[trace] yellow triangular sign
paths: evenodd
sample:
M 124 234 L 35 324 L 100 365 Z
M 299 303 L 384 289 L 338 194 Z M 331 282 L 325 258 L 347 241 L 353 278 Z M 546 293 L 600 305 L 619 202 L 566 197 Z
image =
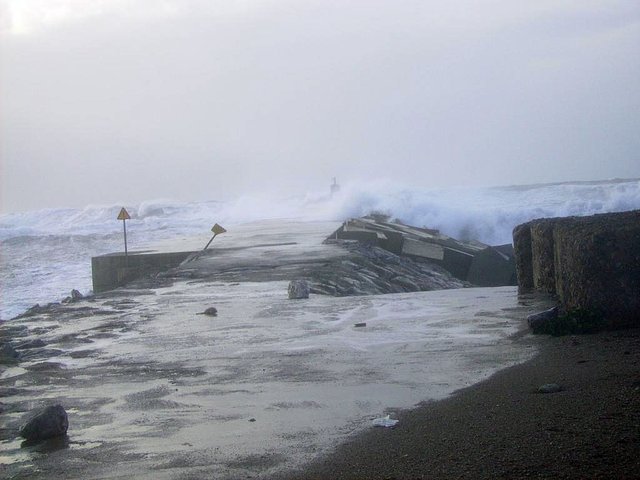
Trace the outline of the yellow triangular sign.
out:
M 123 207 L 120 212 L 117 218 L 119 220 L 126 220 L 131 218 L 126 209 Z
M 217 223 L 212 227 L 211 231 L 216 235 L 223 233 L 225 233 L 227 230 L 218 224 Z

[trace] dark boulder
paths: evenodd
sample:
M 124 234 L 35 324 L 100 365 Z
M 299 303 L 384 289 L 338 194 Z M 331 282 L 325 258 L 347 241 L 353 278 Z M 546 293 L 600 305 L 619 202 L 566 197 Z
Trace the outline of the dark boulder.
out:
M 559 311 L 558 307 L 554 307 L 548 310 L 527 316 L 527 322 L 529 326 L 533 331 L 533 333 L 546 333 L 550 327 L 550 323 L 556 321 L 558 317 Z
M 84 299 L 84 297 L 78 290 L 74 289 L 71 292 L 70 296 L 67 297 L 61 302 L 66 304 L 69 303 L 74 303 Z
M 65 435 L 68 429 L 68 417 L 64 408 L 61 405 L 58 404 L 47 407 L 38 413 L 25 424 L 19 431 L 20 436 L 30 441 L 37 441 Z

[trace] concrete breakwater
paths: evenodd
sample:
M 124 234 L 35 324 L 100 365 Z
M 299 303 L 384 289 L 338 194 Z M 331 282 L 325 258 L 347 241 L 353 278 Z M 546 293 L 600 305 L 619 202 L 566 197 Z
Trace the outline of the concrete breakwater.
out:
M 640 325 L 640 209 L 634 211 L 578 217 L 539 219 L 517 226 L 513 233 L 516 268 L 520 293 L 539 291 L 556 295 L 563 309 L 567 311 L 578 310 L 597 312 L 603 316 L 609 327 L 613 328 Z
M 259 231 L 230 231 L 213 247 L 194 255 L 190 252 L 129 254 L 127 266 L 125 255 L 115 254 L 92 258 L 94 292 L 99 293 L 133 282 L 142 283 L 147 287 L 155 283 L 184 279 L 203 281 L 255 282 L 300 279 L 310 282 L 311 293 L 339 296 L 411 292 L 475 286 L 497 286 L 516 285 L 512 245 L 493 247 L 474 241 L 459 241 L 434 230 L 415 227 L 375 216 L 347 220 L 336 231 L 336 224 L 326 225 L 292 221 L 284 234 L 270 235 L 268 223 Z
M 292 225 L 292 242 L 248 244 L 238 239 L 241 246 L 232 248 L 212 248 L 162 275 L 163 277 L 182 278 L 205 281 L 213 280 L 238 282 L 304 279 L 310 283 L 311 293 L 338 296 L 363 295 L 424 291 L 475 286 L 497 286 L 516 285 L 512 245 L 491 247 L 476 241 L 463 242 L 444 235 L 435 230 L 410 226 L 374 215 L 346 221 L 329 235 L 308 237 L 304 231 L 310 227 L 302 224 Z
M 151 275 L 177 266 L 195 252 L 167 252 L 163 253 L 151 252 L 133 252 L 127 255 L 123 253 L 115 253 L 92 258 L 92 280 L 94 293 L 100 293 L 114 289 L 146 275 Z

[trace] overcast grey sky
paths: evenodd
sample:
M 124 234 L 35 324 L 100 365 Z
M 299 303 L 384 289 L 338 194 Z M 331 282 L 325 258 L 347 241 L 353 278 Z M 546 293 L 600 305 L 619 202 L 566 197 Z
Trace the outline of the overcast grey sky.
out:
M 488 0 L 364 0 L 0 0 L 0 82 L 2 211 L 94 204 L 129 203 L 158 198 L 185 200 L 224 199 L 249 190 L 291 191 L 326 190 L 334 175 L 344 182 L 386 178 L 412 186 L 492 185 L 640 176 L 640 1 Z

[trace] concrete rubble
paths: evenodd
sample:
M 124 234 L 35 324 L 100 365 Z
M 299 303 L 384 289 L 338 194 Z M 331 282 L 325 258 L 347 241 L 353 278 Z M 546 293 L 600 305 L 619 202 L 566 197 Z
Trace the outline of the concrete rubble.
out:
M 348 220 L 327 239 L 329 240 L 354 240 L 382 248 L 396 255 L 410 258 L 417 261 L 429 261 L 444 268 L 459 280 L 466 281 L 475 286 L 497 286 L 516 285 L 516 280 L 513 248 L 510 244 L 498 246 L 490 246 L 474 240 L 465 242 L 445 235 L 436 230 L 405 225 L 398 221 L 390 221 L 388 217 L 381 215 L 372 215 L 361 218 Z

